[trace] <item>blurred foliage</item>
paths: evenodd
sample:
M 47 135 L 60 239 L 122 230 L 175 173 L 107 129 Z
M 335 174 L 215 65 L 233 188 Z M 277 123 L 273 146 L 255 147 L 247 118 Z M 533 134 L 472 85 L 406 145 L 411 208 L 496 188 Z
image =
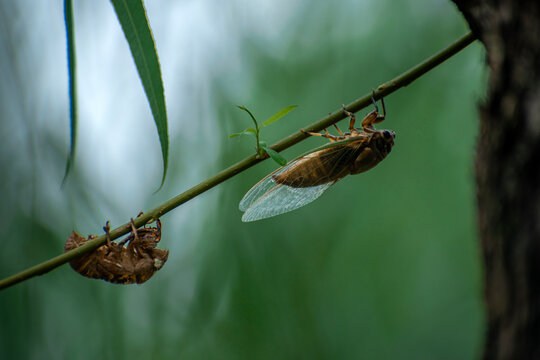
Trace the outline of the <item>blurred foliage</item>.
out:
M 237 202 L 250 187 L 277 166 L 271 160 L 254 167 L 164 217 L 163 247 L 171 249 L 170 261 L 152 280 L 141 286 L 120 286 L 83 278 L 66 266 L 0 292 L 0 358 L 145 359 L 476 359 L 481 348 L 483 325 L 480 258 L 475 229 L 473 157 L 477 125 L 476 106 L 483 94 L 484 71 L 481 45 L 475 44 L 412 84 L 385 99 L 388 118 L 379 126 L 396 131 L 396 145 L 388 158 L 370 172 L 343 179 L 312 204 L 290 213 L 254 223 L 242 224 Z M 254 152 L 252 143 L 227 140 L 227 135 L 245 126 L 245 116 L 234 106 L 241 103 L 261 114 L 270 114 L 285 104 L 300 104 L 299 108 L 264 133 L 269 145 L 360 96 L 446 46 L 468 30 L 451 3 L 400 1 L 320 3 L 299 0 L 283 8 L 271 2 L 251 7 L 239 0 L 223 5 L 205 3 L 205 14 L 216 21 L 215 27 L 234 28 L 239 38 L 216 34 L 227 50 L 219 54 L 203 43 L 205 51 L 193 52 L 194 61 L 205 59 L 204 78 L 194 78 L 193 83 L 212 90 L 186 110 L 193 123 L 171 139 L 171 175 L 160 194 L 151 196 L 153 182 L 144 177 L 147 172 L 159 179 L 161 169 L 125 159 L 125 169 L 80 159 L 72 179 L 64 191 L 59 189 L 67 146 L 67 91 L 61 87 L 55 92 L 34 86 L 48 67 L 21 45 L 38 36 L 36 28 L 18 28 L 19 6 L 0 4 L 2 42 L 0 96 L 1 187 L 4 197 L 0 210 L 6 235 L 2 239 L 0 276 L 5 277 L 59 253 L 72 227 L 82 233 L 97 233 L 108 218 L 116 225 L 224 168 Z M 146 3 L 162 64 L 172 130 L 177 117 L 172 100 L 184 96 L 167 89 L 167 84 L 186 81 L 190 77 L 168 78 L 167 48 L 161 45 L 158 12 Z M 324 143 L 324 139 L 311 138 L 283 153 L 288 159 Z M 222 65 L 234 53 L 234 41 L 239 43 L 240 72 Z M 98 175 L 104 167 L 114 181 L 100 187 Z M 49 121 L 64 117 L 66 129 L 59 131 Z M 119 188 L 126 188 L 134 196 L 113 196 Z M 197 135 L 193 129 L 213 129 Z M 86 119 L 81 105 L 81 123 Z M 160 163 L 157 151 L 153 162 Z M 182 2 L 184 12 L 190 3 Z

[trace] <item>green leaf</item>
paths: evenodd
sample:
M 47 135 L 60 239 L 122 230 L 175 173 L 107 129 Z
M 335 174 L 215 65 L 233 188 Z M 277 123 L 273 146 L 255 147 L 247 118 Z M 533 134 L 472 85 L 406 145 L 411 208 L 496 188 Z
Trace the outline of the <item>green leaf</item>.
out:
M 268 147 L 264 146 L 262 146 L 262 149 L 277 163 L 282 166 L 286 165 L 287 164 L 287 160 L 277 152 L 274 150 Z
M 77 133 L 78 108 L 77 103 L 76 70 L 76 55 L 75 38 L 73 18 L 73 7 L 72 0 L 65 0 L 64 5 L 64 15 L 66 28 L 68 63 L 69 98 L 70 110 L 70 151 L 66 166 L 64 177 L 62 183 L 64 186 L 71 169 L 74 164 L 75 160 Z
M 229 138 L 233 138 L 238 136 L 247 135 L 255 136 L 256 134 L 256 130 L 252 128 L 248 128 L 239 133 L 234 133 L 230 135 L 229 134 Z
M 295 108 L 299 106 L 297 105 L 291 105 L 293 106 L 288 106 L 282 109 L 273 115 L 261 124 L 261 128 L 262 127 L 266 126 L 282 118 L 283 117 Z
M 111 0 L 117 16 L 129 45 L 137 69 L 150 105 L 158 133 L 161 146 L 164 167 L 162 180 L 160 188 L 164 184 L 168 166 L 168 153 L 169 145 L 168 141 L 167 116 L 164 93 L 159 60 L 155 46 L 153 36 L 147 19 L 146 12 L 142 0 Z
M 255 128 L 258 129 L 258 124 L 254 116 L 245 106 L 237 105 L 238 108 L 245 111 L 249 114 L 253 121 L 255 125 Z M 258 131 L 257 129 L 256 131 Z

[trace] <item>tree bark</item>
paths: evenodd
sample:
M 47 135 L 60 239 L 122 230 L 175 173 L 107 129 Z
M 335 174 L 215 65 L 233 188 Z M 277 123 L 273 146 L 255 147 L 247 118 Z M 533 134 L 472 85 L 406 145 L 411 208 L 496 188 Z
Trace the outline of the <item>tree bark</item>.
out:
M 540 10 L 540 1 L 490 0 L 454 0 L 475 34 L 485 46 L 490 73 L 487 98 L 480 108 L 480 131 L 475 165 L 476 171 L 479 234 L 484 262 L 484 279 L 487 322 L 483 359 L 540 359 Z

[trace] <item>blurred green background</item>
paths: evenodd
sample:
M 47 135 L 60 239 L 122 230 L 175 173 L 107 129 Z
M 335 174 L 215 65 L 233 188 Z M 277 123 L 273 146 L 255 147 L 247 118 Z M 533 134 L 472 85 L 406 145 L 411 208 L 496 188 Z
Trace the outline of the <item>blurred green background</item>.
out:
M 473 159 L 478 125 L 476 107 L 483 97 L 486 79 L 482 47 L 477 42 L 420 79 L 386 98 L 387 120 L 379 126 L 396 131 L 396 145 L 388 158 L 372 171 L 340 181 L 315 202 L 296 211 L 254 223 L 242 223 L 238 203 L 248 189 L 277 166 L 269 160 L 241 174 L 163 217 L 164 233 L 161 247 L 171 250 L 167 265 L 144 285 L 121 286 L 81 277 L 66 266 L 0 292 L 0 359 L 477 359 L 481 353 L 484 315 L 482 306 L 481 265 L 476 233 Z M 459 13 L 450 1 L 239 1 L 148 1 L 146 6 L 160 57 L 168 106 L 171 150 L 169 174 L 164 189 L 153 195 L 161 179 L 161 154 L 151 114 L 111 4 L 104 2 L 74 2 L 79 68 L 80 121 L 77 163 L 66 187 L 60 189 L 69 143 L 67 74 L 62 3 L 57 1 L 1 1 L 0 6 L 0 153 L 2 200 L 0 210 L 2 225 L 0 272 L 2 278 L 59 254 L 70 231 L 98 234 L 107 219 L 115 226 L 181 192 L 254 152 L 252 137 L 228 140 L 228 135 L 251 125 L 249 117 L 235 106 L 246 105 L 261 121 L 286 105 L 300 105 L 283 120 L 263 130 L 262 138 L 271 144 L 361 96 L 438 51 L 469 30 Z M 289 159 L 324 143 L 325 139 L 311 138 L 283 153 Z

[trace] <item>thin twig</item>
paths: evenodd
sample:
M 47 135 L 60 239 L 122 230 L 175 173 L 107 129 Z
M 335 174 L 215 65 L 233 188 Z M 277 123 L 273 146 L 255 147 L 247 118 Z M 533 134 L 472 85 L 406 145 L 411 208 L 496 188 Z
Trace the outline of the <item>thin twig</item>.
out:
M 267 155 L 261 158 L 254 154 L 211 177 L 181 194 L 167 201 L 161 205 L 145 213 L 134 220 L 136 228 L 159 218 L 173 209 L 241 172 L 266 159 Z M 472 33 L 468 33 L 446 48 L 395 78 L 379 86 L 373 95 L 377 99 L 386 96 L 407 85 L 460 51 L 474 41 L 475 37 Z M 106 241 L 106 236 L 102 235 L 77 248 L 20 272 L 4 279 L 0 280 L 0 289 L 6 288 L 37 275 L 41 275 L 103 245 Z M 343 111 L 341 108 L 303 129 L 307 131 L 318 132 L 345 118 Z M 274 150 L 280 152 L 294 145 L 308 137 L 305 133 L 299 131 L 270 146 Z M 346 106 L 349 111 L 356 112 L 371 104 L 372 93 L 370 92 Z M 111 239 L 116 239 L 130 231 L 130 223 L 126 223 L 110 232 Z

